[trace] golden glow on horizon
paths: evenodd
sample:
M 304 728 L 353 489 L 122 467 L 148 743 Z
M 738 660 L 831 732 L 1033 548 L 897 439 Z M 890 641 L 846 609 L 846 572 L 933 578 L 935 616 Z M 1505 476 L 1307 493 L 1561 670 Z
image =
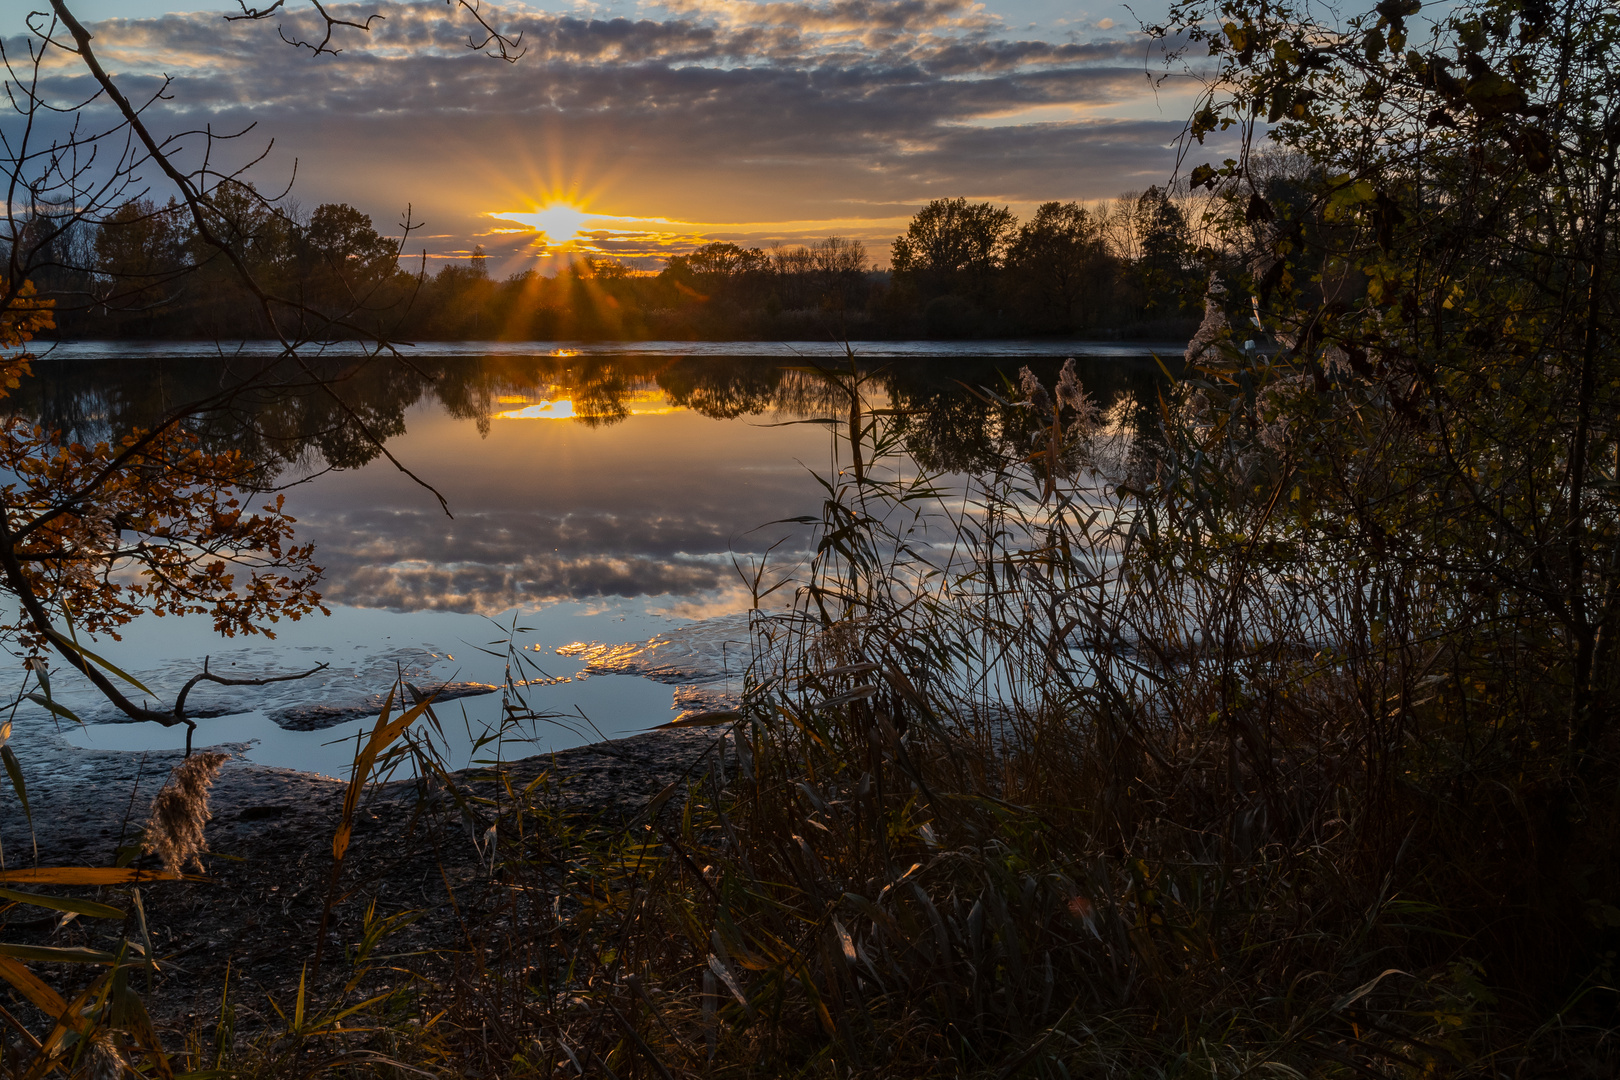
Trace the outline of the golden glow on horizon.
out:
M 813 241 L 832 234 L 864 241 L 874 256 L 879 255 L 896 229 L 903 229 L 910 218 L 862 217 L 756 222 L 694 222 L 662 217 L 645 217 L 584 209 L 585 202 L 575 194 L 549 199 L 536 211 L 485 211 L 488 217 L 517 224 L 523 228 L 495 227 L 487 235 L 494 236 L 530 232 L 529 251 L 542 259 L 563 259 L 570 262 L 581 256 L 614 259 L 661 259 L 718 240 L 730 240 L 746 247 Z

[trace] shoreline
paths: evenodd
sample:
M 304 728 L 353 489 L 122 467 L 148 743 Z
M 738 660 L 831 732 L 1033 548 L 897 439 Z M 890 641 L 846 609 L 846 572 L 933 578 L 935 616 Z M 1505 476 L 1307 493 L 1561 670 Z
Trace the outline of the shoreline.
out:
M 32 819 L 32 835 L 22 806 L 7 784 L 0 826 L 4 865 L 12 868 L 35 863 L 31 848 L 37 845 L 38 865 L 111 865 L 120 841 L 144 823 L 151 800 L 185 754 L 181 750 L 138 752 L 63 747 L 48 752 L 46 769 L 31 768 L 28 754 L 21 755 Z M 462 781 L 476 781 L 501 774 L 524 784 L 550 771 L 566 789 L 565 800 L 583 810 L 601 810 L 655 794 L 675 778 L 672 770 L 692 743 L 713 741 L 712 729 L 656 729 L 559 751 L 458 770 L 450 774 Z M 258 764 L 244 759 L 245 744 L 198 745 L 193 752 L 222 752 L 230 755 L 210 791 L 209 847 L 219 853 L 215 838 L 251 836 L 255 822 L 316 825 L 340 806 L 347 781 L 311 772 Z M 413 778 L 369 782 L 361 801 L 391 804 L 419 787 Z M 660 756 L 672 753 L 678 761 L 665 763 Z
M 655 731 L 450 774 L 475 805 L 469 813 L 446 797 L 442 783 L 419 784 L 415 778 L 368 784 L 357 813 L 338 900 L 332 907 L 322 968 L 307 971 L 330 881 L 332 838 L 341 810 L 346 782 L 233 759 L 225 764 L 211 790 L 203 880 L 143 885 L 143 911 L 159 970 L 141 996 L 169 1044 L 215 1020 L 228 982 L 242 1030 L 273 1029 L 279 1020 L 266 1001 L 286 1002 L 306 978 L 314 998 L 339 992 L 356 971 L 345 960 L 345 949 L 360 939 L 369 908 L 381 918 L 411 911 L 416 918 L 389 938 L 389 954 L 420 958 L 408 969 L 386 965 L 368 974 L 355 991 L 368 996 L 448 964 L 467 951 L 470 929 L 507 900 L 486 859 L 490 835 L 481 806 L 548 776 L 555 812 L 588 825 L 619 826 L 640 813 L 650 799 L 681 779 L 700 780 L 721 729 L 693 728 Z M 30 793 L 40 865 L 112 865 L 120 832 L 143 823 L 152 798 L 183 753 L 128 754 L 133 794 L 105 776 L 106 761 L 84 762 L 82 781 Z M 6 932 L 10 939 L 32 945 L 107 947 L 107 938 L 138 931 L 95 920 L 75 920 L 61 927 L 21 908 Z M 85 972 L 50 964 L 32 966 L 52 985 L 76 982 Z M 13 868 L 35 864 L 32 852 L 8 838 L 5 863 Z M 23 813 L 13 797 L 2 820 L 10 827 Z M 511 858 L 512 837 L 501 837 L 502 858 Z M 96 889 L 62 889 L 70 895 L 91 895 Z

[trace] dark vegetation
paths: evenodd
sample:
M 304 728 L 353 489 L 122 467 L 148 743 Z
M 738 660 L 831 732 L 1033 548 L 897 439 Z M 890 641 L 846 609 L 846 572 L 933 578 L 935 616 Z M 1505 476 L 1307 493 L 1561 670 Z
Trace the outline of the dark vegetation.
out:
M 964 338 L 1049 335 L 1172 339 L 1192 332 L 1213 251 L 1196 242 L 1194 200 L 1156 187 L 1095 208 L 1052 201 L 1021 224 L 1004 208 L 941 198 L 923 207 L 893 247 L 893 272 L 874 272 L 862 243 L 838 237 L 766 251 L 718 241 L 670 258 L 662 272 L 644 275 L 613 259 L 584 258 L 550 277 L 532 270 L 500 280 L 490 278 L 483 255 L 428 273 L 425 263 L 400 258 L 400 241 L 379 235 L 370 218 L 344 204 L 323 204 L 310 213 L 265 202 L 247 185 L 231 181 L 215 190 L 210 209 L 259 286 L 295 299 L 304 310 L 293 328 L 309 333 L 402 340 L 742 340 L 854 338 Z M 139 198 L 120 204 L 97 224 L 75 223 L 55 239 L 35 283 L 55 304 L 59 334 L 79 338 L 257 338 L 271 335 L 255 294 L 242 284 L 237 267 L 199 236 L 186 207 Z M 351 327 L 327 328 L 325 321 L 341 316 Z
M 78 955 L 6 945 L 0 972 L 19 997 L 14 1074 L 83 1071 L 115 1054 L 155 1076 L 177 1062 L 237 1075 L 975 1076 L 1612 1076 L 1620 1064 L 1614 965 L 1620 946 L 1620 430 L 1615 224 L 1620 18 L 1609 4 L 1490 0 L 1453 6 L 1423 39 L 1412 0 L 1323 26 L 1302 9 L 1231 2 L 1179 4 L 1168 26 L 1222 74 L 1190 123 L 1188 153 L 1218 128 L 1242 135 L 1240 156 L 1193 167 L 1221 248 L 1186 373 L 1147 410 L 1100 410 L 1074 369 L 979 384 L 983 417 L 966 498 L 906 434 L 929 419 L 888 410 L 859 366 L 817 373 L 843 461 L 826 479 L 816 560 L 787 579 L 756 566 L 756 648 L 747 692 L 735 710 L 693 718 L 716 733 L 709 764 L 620 819 L 560 810 L 546 783 L 448 777 L 422 758 L 424 796 L 486 831 L 478 877 L 500 896 L 452 949 L 396 960 L 398 983 L 375 1002 L 327 970 L 360 969 L 390 924 L 373 922 L 345 957 L 326 950 L 309 1007 L 253 1031 L 201 1019 L 214 1041 L 161 1042 L 135 1004 L 135 870 L 68 868 L 0 881 L 107 887 L 100 899 L 6 895 L 23 909 L 72 905 L 100 928 Z M 62 550 L 40 551 L 0 535 L 9 589 L 38 606 L 16 632 L 92 664 L 50 628 L 66 609 L 46 576 L 17 570 L 21 554 L 95 569 L 138 554 L 92 547 L 65 530 Z M 7 487 L 6 523 L 90 519 L 97 487 L 19 505 Z M 334 830 L 328 908 L 360 885 L 342 874 L 356 802 L 348 801 Z M 380 717 L 371 751 L 402 754 L 425 707 Z M 11 425 L 24 462 L 77 453 Z M 6 317 L 37 323 L 13 262 Z M 71 1004 L 25 965 L 73 959 L 88 978 L 46 968 Z M 951 289 L 971 289 L 982 252 L 967 248 Z

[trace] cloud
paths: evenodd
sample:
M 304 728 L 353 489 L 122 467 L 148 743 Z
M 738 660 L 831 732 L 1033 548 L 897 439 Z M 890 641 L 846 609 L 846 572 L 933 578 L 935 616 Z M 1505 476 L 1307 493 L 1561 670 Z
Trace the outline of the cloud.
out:
M 337 6 L 339 15 L 381 14 L 370 33 L 342 32 L 340 55 L 315 57 L 277 39 L 320 36 L 307 8 L 272 23 L 228 23 L 208 13 L 100 23 L 94 33 L 105 62 L 147 90 L 160 72 L 174 76 L 172 96 L 153 120 L 165 132 L 208 123 L 217 131 L 256 123 L 252 138 L 276 142 L 260 173 L 264 187 L 279 188 L 296 161 L 302 202 L 350 201 L 388 227 L 408 202 L 436 236 L 434 252 L 462 251 L 496 226 L 488 211 L 529 211 L 562 194 L 608 216 L 720 225 L 707 237 L 798 240 L 835 231 L 881 240 L 928 198 L 953 194 L 1016 203 L 1106 196 L 1167 177 L 1184 111 L 1173 97 L 1159 114 L 1146 90 L 1144 40 L 1131 34 L 1082 44 L 1015 39 L 997 19 L 967 0 L 828 0 L 822 3 L 666 0 L 659 19 L 485 8 L 492 21 L 522 39 L 529 52 L 515 65 L 500 63 L 467 48 L 468 25 L 438 3 Z M 64 99 L 85 88 L 85 80 L 59 65 L 55 89 Z M 519 236 L 503 242 L 509 252 L 526 247 Z

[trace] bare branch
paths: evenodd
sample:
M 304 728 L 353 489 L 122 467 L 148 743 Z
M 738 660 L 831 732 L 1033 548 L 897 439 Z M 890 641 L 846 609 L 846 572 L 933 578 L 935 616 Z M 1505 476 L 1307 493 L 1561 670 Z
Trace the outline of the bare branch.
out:
M 375 13 L 367 16 L 363 22 L 343 19 L 331 14 L 319 0 L 308 0 L 320 19 L 323 32 L 318 42 L 299 36 L 291 36 L 278 24 L 277 33 L 281 40 L 295 47 L 309 49 L 313 55 L 336 55 L 344 50 L 332 44 L 334 34 L 341 29 L 353 29 L 365 33 L 370 31 L 373 22 L 387 17 Z M 511 63 L 519 59 L 528 51 L 522 44 L 522 33 L 511 36 L 491 25 L 481 12 L 480 0 L 455 0 L 471 17 L 485 35 L 481 41 L 471 34 L 468 38 L 468 48 Z M 286 0 L 274 0 L 270 4 L 250 6 L 246 0 L 237 0 L 241 10 L 239 14 L 223 16 L 228 21 L 264 21 L 286 10 Z
M 469 13 L 487 35 L 481 43 L 469 34 L 468 46 L 472 51 L 486 52 L 490 55 L 509 63 L 514 63 L 527 53 L 527 48 L 522 45 L 522 33 L 518 34 L 515 38 L 509 37 L 492 27 L 481 14 L 479 0 L 459 0 L 460 6 Z M 494 52 L 488 52 L 493 44 Z
M 282 41 L 299 48 L 309 48 L 314 56 L 339 54 L 343 49 L 330 45 L 334 34 L 340 28 L 350 28 L 369 33 L 372 22 L 386 18 L 379 14 L 368 15 L 363 23 L 338 18 L 330 14 L 318 0 L 309 1 L 323 21 L 324 33 L 318 44 L 299 37 L 289 37 L 280 25 L 276 30 Z M 278 10 L 284 7 L 285 0 L 277 0 L 265 7 L 249 7 L 244 0 L 237 0 L 243 13 L 223 16 L 228 21 L 260 21 L 268 19 Z

